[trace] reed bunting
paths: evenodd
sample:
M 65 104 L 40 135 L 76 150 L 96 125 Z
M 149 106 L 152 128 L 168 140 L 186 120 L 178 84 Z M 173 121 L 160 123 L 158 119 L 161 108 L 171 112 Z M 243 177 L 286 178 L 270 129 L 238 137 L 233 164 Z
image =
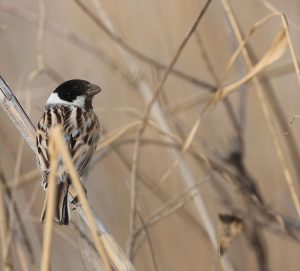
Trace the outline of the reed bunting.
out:
M 43 223 L 45 219 L 46 204 L 47 196 L 48 177 L 50 169 L 50 159 L 48 150 L 49 134 L 50 128 L 58 124 L 62 125 L 65 141 L 69 150 L 78 174 L 81 179 L 87 172 L 92 158 L 95 152 L 100 136 L 100 125 L 97 117 L 93 110 L 92 103 L 93 97 L 101 91 L 100 87 L 83 80 L 74 79 L 63 83 L 54 90 L 49 97 L 44 108 L 44 112 L 37 126 L 36 135 L 37 157 L 37 161 L 42 177 L 42 185 L 46 193 L 44 204 L 41 216 L 41 222 Z M 57 176 L 57 195 L 55 213 L 55 221 L 59 224 L 68 225 L 70 220 L 70 211 L 68 195 L 68 190 L 71 183 L 70 177 L 66 171 L 61 157 L 59 157 Z

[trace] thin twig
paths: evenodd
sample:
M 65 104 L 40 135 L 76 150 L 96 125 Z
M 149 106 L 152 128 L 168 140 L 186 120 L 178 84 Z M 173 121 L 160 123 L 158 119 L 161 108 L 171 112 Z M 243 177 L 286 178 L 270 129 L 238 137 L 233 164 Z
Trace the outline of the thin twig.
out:
M 56 192 L 57 181 L 58 157 L 58 153 L 57 148 L 54 144 L 54 139 L 51 134 L 49 142 L 49 152 L 51 164 L 50 165 L 50 171 L 48 183 L 49 183 L 48 188 L 46 194 L 46 215 L 44 233 L 43 248 L 41 266 L 41 271 L 50 271 L 51 253 L 53 234 L 54 221 L 53 219 L 55 211 L 55 205 L 57 190 Z
M 206 178 L 201 182 L 195 185 L 196 186 L 180 193 L 172 198 L 162 206 L 159 208 L 144 221 L 144 224 L 148 227 L 152 226 L 158 222 L 175 213 L 181 208 L 182 208 L 188 203 L 197 195 L 197 191 L 200 187 L 202 185 L 206 182 L 208 178 Z M 144 226 L 143 225 L 136 229 L 134 234 L 137 235 L 143 230 Z
M 205 13 L 208 7 L 212 0 L 207 0 L 204 5 L 201 9 L 192 25 L 188 31 L 186 35 L 179 46 L 175 54 L 167 68 L 161 80 L 158 84 L 150 101 L 147 106 L 143 117 L 143 121 L 138 130 L 136 137 L 136 141 L 134 145 L 133 155 L 132 162 L 132 167 L 130 187 L 131 191 L 130 192 L 130 207 L 131 205 L 129 228 L 128 251 L 129 258 L 131 258 L 132 247 L 134 239 L 134 232 L 136 212 L 136 207 L 137 195 L 136 193 L 137 189 L 136 185 L 137 181 L 137 170 L 138 166 L 137 162 L 139 158 L 140 142 L 146 127 L 149 116 L 154 105 L 156 103 L 162 89 L 171 71 L 178 59 L 190 38 L 196 29 L 201 19 Z
M 150 252 L 153 264 L 154 270 L 157 271 L 159 270 L 157 262 L 155 255 L 155 254 L 152 242 L 148 228 L 143 218 L 140 214 L 139 212 L 139 218 L 143 226 L 143 229 L 145 232 L 146 237 L 148 241 Z
M 158 69 L 165 71 L 169 69 L 169 65 L 163 64 L 143 54 L 127 44 L 117 33 L 112 31 L 91 11 L 79 0 L 74 0 L 75 2 L 96 24 L 100 28 L 115 42 L 125 50 L 142 61 L 152 65 Z M 169 73 L 171 73 L 178 77 L 191 83 L 200 86 L 200 87 L 213 90 L 215 86 L 186 74 L 171 67 Z M 204 11 L 204 13 L 206 9 L 206 5 Z

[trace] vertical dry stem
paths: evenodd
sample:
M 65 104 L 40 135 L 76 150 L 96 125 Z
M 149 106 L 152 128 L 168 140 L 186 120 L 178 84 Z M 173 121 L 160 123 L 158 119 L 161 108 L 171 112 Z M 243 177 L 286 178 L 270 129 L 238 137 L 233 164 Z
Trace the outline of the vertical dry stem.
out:
M 6 191 L 5 183 L 3 174 L 4 173 L 0 172 L 0 223 L 0 237 L 1 241 L 2 261 L 2 267 L 1 269 L 5 271 L 12 271 L 13 269 L 11 260 L 10 247 L 9 242 L 10 244 L 9 223 L 9 219 L 8 212 L 5 199 Z
M 49 148 L 49 152 L 51 164 L 50 165 L 50 172 L 48 182 L 48 188 L 46 194 L 46 221 L 44 231 L 43 250 L 42 254 L 41 271 L 50 271 L 51 253 L 53 234 L 54 221 L 53 219 L 55 211 L 55 204 L 57 189 L 56 190 L 57 184 L 57 173 L 58 163 L 57 158 L 58 160 L 56 148 L 53 141 L 52 135 L 50 134 Z

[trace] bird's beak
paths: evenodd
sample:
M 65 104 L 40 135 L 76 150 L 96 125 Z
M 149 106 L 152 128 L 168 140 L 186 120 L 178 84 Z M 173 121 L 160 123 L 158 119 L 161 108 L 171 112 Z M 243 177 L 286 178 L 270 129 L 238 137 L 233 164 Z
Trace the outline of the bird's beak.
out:
M 87 94 L 89 96 L 93 96 L 97 94 L 101 91 L 101 88 L 98 86 L 94 84 L 90 84 L 88 89 Z

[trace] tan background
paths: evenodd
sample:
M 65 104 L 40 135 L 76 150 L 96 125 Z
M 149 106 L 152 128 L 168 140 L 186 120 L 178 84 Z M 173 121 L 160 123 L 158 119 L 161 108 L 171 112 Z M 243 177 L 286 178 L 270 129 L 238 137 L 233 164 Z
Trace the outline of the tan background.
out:
M 86 79 L 101 86 L 103 92 L 95 98 L 94 107 L 105 129 L 104 138 L 109 138 L 114 132 L 139 119 L 137 114 L 143 114 L 146 106 L 140 90 L 135 84 L 129 84 L 121 73 L 134 82 L 130 68 L 111 39 L 72 1 L 46 1 L 45 8 L 46 23 L 42 38 L 38 40 L 38 20 L 41 14 L 40 1 L 32 0 L 16 0 L 0 2 L 0 72 L 36 124 L 42 112 L 42 108 L 49 94 L 63 80 L 78 78 Z M 189 0 L 155 1 L 135 0 L 95 0 L 84 2 L 97 17 L 98 11 L 97 3 L 101 3 L 101 11 L 105 12 L 116 26 L 127 44 L 153 59 L 165 64 L 169 63 L 203 5 L 203 1 Z M 229 97 L 238 118 L 241 109 L 245 115 L 244 127 L 245 164 L 259 187 L 268 208 L 297 221 L 298 219 L 267 125 L 253 83 L 245 86 L 245 97 L 241 107 L 239 90 Z M 193 226 L 176 212 L 148 228 L 158 270 L 217 270 L 218 252 L 213 249 L 194 204 L 192 200 L 183 207 L 199 222 L 199 226 Z M 115 151 L 120 152 L 131 165 L 133 150 L 133 141 L 109 150 L 107 155 L 96 163 L 87 181 L 87 187 L 90 204 L 103 219 L 117 241 L 125 250 L 128 231 L 130 204 L 129 184 L 131 173 Z M 227 64 L 236 47 L 233 34 L 230 29 L 221 1 L 213 1 L 196 30 L 203 43 L 202 50 L 194 33 L 183 51 L 175 67 L 183 72 L 213 85 L 217 84 L 208 69 L 203 57 L 203 47 L 219 79 Z M 162 184 L 159 180 L 173 162 L 174 157 L 168 149 L 154 144 L 148 144 L 142 147 L 138 168 L 151 180 L 153 188 L 159 184 L 159 188 L 151 191 L 138 180 L 138 203 L 145 219 L 174 196 L 186 189 L 178 166 Z M 300 126 L 297 120 L 293 125 L 291 134 L 286 137 L 283 133 L 293 115 L 299 114 L 300 97 L 299 86 L 290 53 L 286 51 L 282 58 L 264 72 L 268 78 L 282 110 L 286 126 L 281 128 L 275 115 L 271 115 L 284 151 L 284 158 L 287 162 L 299 193 L 299 180 L 286 144 L 287 137 L 293 136 L 297 142 L 292 147 L 298 151 Z M 281 270 L 290 271 L 299 270 L 299 243 L 267 229 L 258 228 L 264 237 L 269 269 L 258 268 L 256 253 L 244 236 L 240 236 L 229 249 L 228 255 L 236 270 Z M 40 187 L 40 179 L 36 177 L 33 181 L 14 191 L 14 197 L 34 251 L 35 261 L 32 265 L 26 257 L 21 261 L 17 243 L 23 249 L 20 235 L 14 233 L 12 243 L 14 270 L 27 270 L 19 263 L 24 261 L 30 270 L 39 269 L 42 239 L 42 228 L 38 221 L 44 195 Z M 193 148 L 198 153 L 216 153 L 216 157 L 223 158 L 229 154 L 235 134 L 223 104 L 219 103 L 203 120 L 195 138 Z M 0 110 L 0 167 L 8 181 L 36 169 L 35 157 L 26 144 L 20 156 L 20 136 L 4 113 Z M 80 251 L 84 251 L 77 232 L 72 225 L 68 227 L 56 226 L 53 249 L 52 270 L 85 270 Z M 197 182 L 201 182 L 205 176 L 212 176 L 199 189 L 216 230 L 218 222 L 217 216 L 219 212 L 232 212 L 222 202 L 223 195 L 215 190 L 213 173 L 190 156 L 184 155 L 191 173 Z M 208 92 L 202 88 L 170 75 L 163 89 L 163 94 L 160 98 L 164 109 L 180 102 L 191 95 Z M 259 1 L 254 0 L 242 1 L 229 1 L 244 34 L 260 19 L 271 12 Z M 172 128 L 172 132 L 184 140 L 200 113 L 204 103 L 197 103 L 188 109 L 172 115 L 166 113 L 165 118 Z M 300 1 L 270 1 L 277 9 L 285 14 L 290 26 L 289 30 L 297 57 L 300 49 Z M 263 56 L 280 27 L 280 19 L 271 20 L 255 32 L 249 42 L 258 59 Z M 145 63 L 132 56 L 143 78 L 154 89 L 164 73 L 153 66 Z M 144 241 L 134 260 L 137 270 L 155 270 L 148 243 Z M 218 180 L 231 196 L 237 207 L 246 210 L 237 188 L 218 173 Z M 242 76 L 248 68 L 241 62 L 232 69 L 224 83 L 233 82 Z M 82 48 L 79 41 L 70 40 L 66 31 L 61 37 L 53 30 L 53 23 L 58 29 L 72 31 L 91 47 Z M 37 55 L 42 56 L 47 69 L 30 80 L 30 74 L 37 69 Z M 146 139 L 165 140 L 158 132 L 148 128 L 145 134 Z M 116 141 L 116 143 L 135 138 L 136 130 L 132 130 Z M 158 191 L 168 192 L 165 203 L 157 198 Z M 185 134 L 179 134 L 174 125 L 178 120 Z M 104 55 L 96 54 L 97 49 Z M 21 159 L 18 169 L 17 160 Z M 78 220 L 74 213 L 74 222 Z

